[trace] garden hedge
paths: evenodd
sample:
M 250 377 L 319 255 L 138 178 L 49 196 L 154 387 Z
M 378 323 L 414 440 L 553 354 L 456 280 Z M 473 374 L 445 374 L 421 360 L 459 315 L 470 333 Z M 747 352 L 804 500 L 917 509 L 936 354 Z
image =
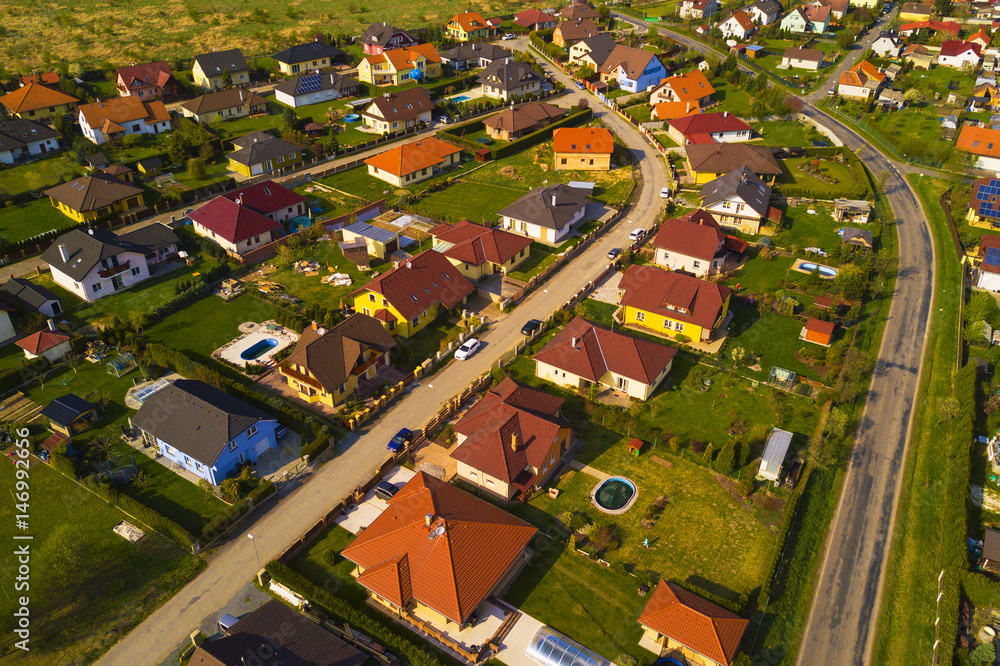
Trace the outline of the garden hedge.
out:
M 265 564 L 265 569 L 273 580 L 290 588 L 307 599 L 332 619 L 341 623 L 346 622 L 354 629 L 371 637 L 414 666 L 444 666 L 441 660 L 434 655 L 429 644 L 418 644 L 409 636 L 402 634 L 403 629 L 388 618 L 382 617 L 364 607 L 356 607 L 346 600 L 322 588 L 281 562 L 272 561 Z
M 470 74 L 462 78 L 452 81 L 448 81 L 432 84 L 428 84 L 421 86 L 433 97 L 445 94 L 445 90 L 450 87 L 454 87 L 456 92 L 460 92 L 471 88 L 475 83 L 479 74 Z
M 192 534 L 175 522 L 143 504 L 130 496 L 122 493 L 107 483 L 101 483 L 98 487 L 98 493 L 102 498 L 143 523 L 150 528 L 171 539 L 187 550 L 191 550 L 195 540 Z
M 777 572 L 784 546 L 791 528 L 799 499 L 806 484 L 808 476 L 804 476 L 799 482 L 797 490 L 793 493 L 786 504 L 784 516 L 777 537 L 775 550 L 767 573 L 758 596 L 758 604 L 763 608 L 766 603 Z
M 571 114 L 541 129 L 501 146 L 491 149 L 491 157 L 495 160 L 520 152 L 530 147 L 550 139 L 554 130 L 561 127 L 579 125 L 591 119 L 593 112 L 589 107 Z
M 218 537 L 235 521 L 244 515 L 248 510 L 248 505 L 246 501 L 241 499 L 237 501 L 211 518 L 202 528 L 199 534 L 201 541 L 207 544 L 211 542 Z
M 309 460 L 313 461 L 329 447 L 330 435 L 323 434 L 318 437 L 312 442 L 300 448 L 300 456 L 304 457 L 309 455 Z

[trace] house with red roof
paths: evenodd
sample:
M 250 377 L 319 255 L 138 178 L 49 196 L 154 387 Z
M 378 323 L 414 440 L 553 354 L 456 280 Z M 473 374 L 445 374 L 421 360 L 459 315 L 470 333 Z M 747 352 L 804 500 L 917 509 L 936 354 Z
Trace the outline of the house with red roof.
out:
M 980 237 L 979 247 L 977 253 L 977 280 L 976 284 L 978 288 L 1000 293 L 1000 236 L 989 234 L 985 234 Z
M 469 296 L 475 293 L 476 288 L 446 256 L 433 250 L 426 250 L 394 269 L 381 274 L 351 294 L 356 312 L 372 316 L 384 322 L 388 331 L 408 339 L 435 320 L 441 312 L 464 304 Z
M 898 32 L 901 36 L 908 37 L 912 36 L 922 30 L 927 30 L 929 34 L 940 31 L 944 31 L 956 37 L 960 34 L 961 28 L 961 24 L 953 21 L 920 20 L 915 22 L 905 23 L 899 26 Z
M 576 316 L 532 358 L 536 364 L 536 376 L 566 387 L 577 389 L 593 384 L 598 384 L 642 400 L 647 400 L 670 372 L 677 350 L 672 347 L 604 328 Z
M 561 414 L 563 399 L 541 390 L 523 385 L 508 377 L 483 396 L 453 428 L 459 445 L 449 456 L 457 460 L 457 477 L 505 500 L 510 500 L 541 486 L 562 461 L 573 443 L 573 430 Z
M 55 363 L 72 351 L 70 336 L 56 329 L 54 321 L 49 320 L 49 328 L 38 331 L 15 342 L 24 352 L 25 358 L 30 359 L 42 357 L 51 363 Z
M 305 205 L 306 197 L 271 180 L 266 180 L 222 195 L 234 202 L 239 203 L 275 221 L 282 222 L 307 213 Z
M 709 342 L 715 339 L 717 331 L 723 327 L 728 317 L 731 291 L 728 287 L 677 271 L 671 272 L 652 265 L 632 265 L 625 272 L 619 285 L 621 295 L 620 303 L 624 311 L 624 323 L 655 334 L 700 342 Z
M 558 18 L 534 8 L 530 8 L 514 15 L 513 23 L 529 30 L 536 31 L 550 29 L 555 27 L 559 20 Z
M 978 43 L 959 40 L 948 40 L 942 43 L 937 62 L 939 66 L 945 66 L 957 69 L 967 69 L 978 68 L 982 57 L 982 46 Z
M 538 529 L 498 508 L 424 472 L 419 472 L 388 501 L 388 507 L 342 551 L 342 555 L 356 565 L 356 581 L 370 592 L 371 599 L 401 616 L 434 614 L 444 622 L 453 622 L 462 628 L 484 600 L 507 586 L 528 558 L 524 551 Z
M 724 38 L 733 38 L 741 40 L 745 39 L 756 31 L 756 25 L 750 15 L 743 10 L 739 10 L 721 22 L 718 26 Z
M 749 244 L 737 237 L 725 234 L 719 224 L 711 214 L 700 208 L 683 216 L 665 221 L 650 244 L 655 248 L 654 263 L 674 271 L 688 272 L 701 279 L 719 272 L 731 255 L 743 255 Z
M 120 97 L 135 96 L 144 101 L 153 100 L 175 96 L 178 91 L 178 84 L 168 63 L 164 61 L 158 61 L 119 68 L 116 74 L 116 88 Z
M 828 347 L 832 344 L 835 327 L 834 322 L 826 321 L 814 318 L 808 318 L 800 333 L 800 339 L 809 342 L 823 346 Z
M 498 228 L 487 227 L 464 220 L 456 224 L 441 224 L 430 231 L 433 244 L 433 250 L 442 254 L 464 275 L 471 280 L 480 280 L 496 273 L 506 273 L 513 270 L 530 257 L 531 238 Z M 499 292 L 495 296 L 499 300 Z
M 430 137 L 416 141 L 396 146 L 365 160 L 369 175 L 384 181 L 396 187 L 403 187 L 429 179 L 445 168 L 461 161 L 461 149 L 436 137 Z
M 686 662 L 703 666 L 730 666 L 734 662 L 749 621 L 675 584 L 660 580 L 638 620 L 643 629 L 643 635 L 639 642 L 640 646 L 652 652 L 657 656 L 680 652 Z
M 193 229 L 198 235 L 212 240 L 232 256 L 238 259 L 250 251 L 277 240 L 277 230 L 283 227 L 280 223 L 267 217 L 248 206 L 221 195 L 188 214 Z
M 741 142 L 750 141 L 753 137 L 753 129 L 746 123 L 738 117 L 728 112 L 720 113 L 706 113 L 686 116 L 668 121 L 668 135 L 680 145 L 718 143 Z
M 711 97 L 716 91 L 702 71 L 697 69 L 681 74 L 677 74 L 663 79 L 651 92 L 649 103 L 654 106 L 660 103 L 677 102 L 695 103 L 700 106 L 706 106 L 711 103 Z

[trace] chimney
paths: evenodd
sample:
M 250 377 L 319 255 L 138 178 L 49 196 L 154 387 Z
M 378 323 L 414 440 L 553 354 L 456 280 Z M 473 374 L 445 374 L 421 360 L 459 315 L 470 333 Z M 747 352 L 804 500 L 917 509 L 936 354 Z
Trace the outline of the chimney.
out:
M 728 111 L 725 111 L 723 114 L 724 119 L 725 118 L 728 118 Z
M 425 528 L 426 526 L 430 530 L 433 520 L 434 517 L 432 513 L 428 513 L 426 514 L 425 515 Z
M 244 93 L 242 89 L 241 89 L 239 93 L 240 100 L 241 102 L 244 101 Z
M 413 268 L 411 262 L 407 261 L 405 265 L 407 269 Z
M 98 97 L 96 101 L 97 101 L 99 108 L 103 108 L 103 102 L 102 98 Z
M 318 323 L 314 320 L 313 322 L 312 320 L 311 326 L 312 330 L 317 331 L 318 331 Z
M 511 436 L 511 450 L 515 452 L 518 451 L 518 437 L 515 431 Z
M 56 323 L 53 319 L 49 319 L 47 323 L 48 325 L 49 330 L 53 331 L 57 331 Z
M 553 191 L 551 201 L 552 201 L 552 205 L 554 208 L 557 204 L 557 196 L 555 192 L 554 193 Z
M 60 256 L 63 263 L 68 263 L 69 259 L 69 255 L 68 250 L 65 244 L 61 243 L 58 246 Z
M 577 338 L 575 337 L 573 337 L 571 342 L 571 346 L 575 348 L 577 344 Z

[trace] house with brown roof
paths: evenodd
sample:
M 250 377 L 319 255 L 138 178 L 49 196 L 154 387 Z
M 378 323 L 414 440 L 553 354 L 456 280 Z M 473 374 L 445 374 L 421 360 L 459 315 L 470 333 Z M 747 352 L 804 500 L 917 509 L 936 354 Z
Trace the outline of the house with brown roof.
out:
M 535 188 L 499 212 L 502 227 L 552 245 L 558 244 L 570 233 L 574 226 L 585 219 L 588 199 L 586 191 L 560 184 Z
M 56 329 L 54 321 L 49 320 L 49 328 L 41 330 L 16 341 L 15 344 L 22 349 L 26 359 L 31 359 L 42 357 L 51 363 L 57 362 L 72 351 L 71 340 L 70 336 Z
M 381 274 L 351 294 L 355 311 L 372 316 L 386 323 L 388 331 L 408 339 L 436 319 L 441 312 L 462 305 L 477 289 L 443 254 L 431 250 L 427 250 L 413 257 L 397 268 Z
M 641 400 L 647 400 L 670 372 L 676 348 L 610 330 L 576 316 L 533 357 L 536 365 L 536 376 L 576 390 L 594 383 L 604 386 Z
M 912 2 L 902 4 L 898 18 L 902 21 L 914 21 L 929 20 L 933 13 L 933 4 L 924 4 Z
M 413 80 L 421 81 L 440 77 L 442 73 L 442 58 L 433 45 L 428 43 L 422 43 L 384 51 L 378 54 L 366 55 L 358 65 L 358 77 L 363 82 L 379 85 L 389 85 L 398 86 Z
M 824 53 L 817 49 L 807 49 L 795 47 L 787 47 L 783 53 L 781 67 L 814 70 L 820 69 L 824 63 Z
M 188 215 L 195 233 L 214 242 L 235 258 L 240 259 L 244 254 L 276 240 L 276 230 L 283 228 L 280 223 L 265 216 L 250 207 L 220 195 L 200 207 L 193 210 Z
M 31 82 L 6 95 L 0 96 L 0 103 L 7 109 L 10 114 L 19 118 L 34 120 L 49 119 L 54 116 L 72 113 L 75 109 L 80 100 L 53 87 L 49 87 L 39 83 Z
M 641 92 L 651 89 L 665 77 L 666 69 L 658 57 L 649 51 L 624 45 L 617 45 L 608 56 L 598 70 L 601 80 L 607 82 L 613 81 L 617 83 L 620 89 L 636 92 Z
M 564 7 L 559 11 L 559 15 L 565 20 L 589 19 L 596 21 L 600 19 L 600 14 L 584 0 L 574 0 Z
M 506 273 L 513 270 L 530 256 L 531 239 L 502 229 L 475 224 L 465 220 L 455 224 L 441 224 L 430 231 L 433 244 L 433 250 L 442 254 L 470 280 L 480 280 L 496 273 Z
M 661 580 L 651 596 L 638 620 L 644 631 L 638 644 L 658 656 L 667 656 L 678 653 L 686 662 L 703 666 L 730 666 L 734 662 L 749 621 L 675 584 Z
M 728 316 L 731 291 L 728 287 L 694 277 L 678 271 L 669 272 L 655 266 L 645 265 L 632 265 L 625 272 L 619 285 L 625 325 L 630 325 L 657 335 L 701 342 L 709 342 L 715 339 L 717 332 L 724 326 Z
M 837 90 L 839 95 L 852 98 L 869 99 L 876 96 L 887 78 L 880 69 L 866 60 L 862 60 L 841 74 Z
M 719 272 L 723 267 L 729 257 L 742 255 L 749 245 L 737 237 L 725 234 L 721 227 L 709 213 L 698 208 L 682 216 L 665 221 L 650 244 L 655 248 L 654 263 L 674 271 L 688 272 L 702 279 Z
M 457 477 L 505 500 L 510 500 L 543 485 L 563 460 L 573 443 L 573 432 L 569 422 L 562 417 L 561 407 L 565 400 L 538 389 L 521 384 L 507 377 L 470 408 L 453 429 L 459 446 L 449 455 L 457 461 Z
M 553 130 L 554 169 L 558 171 L 565 170 L 591 170 L 608 171 L 611 167 L 611 159 L 614 148 L 614 140 L 610 131 L 602 127 L 564 127 Z
M 94 173 L 93 175 L 81 177 L 46 190 L 44 194 L 49 197 L 50 203 L 62 213 L 79 222 L 92 222 L 144 206 L 144 190 L 117 178 L 103 173 Z
M 430 137 L 396 146 L 365 160 L 368 170 L 368 174 L 399 188 L 414 184 L 433 177 L 444 169 L 461 161 L 461 149 L 436 137 Z
M 1000 130 L 984 127 L 978 127 L 964 124 L 961 129 L 956 144 L 956 150 L 970 153 L 976 156 L 976 164 L 978 168 L 994 172 L 1000 171 Z
M 700 193 L 703 208 L 709 211 L 724 228 L 732 228 L 744 233 L 753 234 L 760 234 L 760 228 L 768 222 L 780 222 L 781 210 L 770 206 L 771 187 L 763 182 L 753 171 L 744 166 L 721 176 L 702 186 Z
M 174 97 L 178 92 L 178 84 L 168 63 L 164 61 L 158 61 L 150 63 L 135 64 L 117 69 L 115 84 L 120 97 L 134 96 L 143 101 Z
M 577 19 L 573 20 L 565 20 L 559 23 L 554 29 L 552 35 L 552 42 L 557 45 L 568 49 L 577 42 L 581 40 L 597 36 L 600 30 L 594 21 L 589 19 Z
M 654 106 L 661 103 L 677 102 L 694 103 L 699 106 L 706 106 L 711 103 L 711 97 L 716 91 L 702 71 L 696 69 L 686 73 L 678 74 L 663 79 L 651 92 L 649 103 Z
M 705 184 L 735 169 L 746 167 L 755 174 L 765 183 L 769 185 L 773 184 L 776 176 L 781 174 L 782 170 L 770 149 L 763 146 L 746 143 L 711 143 L 707 144 L 689 144 L 684 146 L 686 167 L 695 184 Z
M 419 87 L 414 87 L 397 92 L 389 93 L 375 99 L 365 107 L 361 114 L 364 125 L 380 131 L 384 134 L 405 130 L 422 123 L 429 123 L 435 107 L 426 89 Z
M 929 51 L 926 46 L 919 44 L 910 44 L 903 49 L 901 56 L 904 61 L 912 62 L 914 69 L 930 70 L 934 65 L 936 58 L 936 54 Z
M 297 166 L 304 162 L 307 150 L 302 146 L 284 140 L 265 132 L 255 131 L 233 140 L 234 151 L 227 155 L 229 170 L 239 173 L 248 178 Z
M 383 322 L 365 314 L 354 314 L 328 330 L 314 322 L 303 330 L 292 352 L 279 366 L 279 372 L 289 386 L 296 390 L 300 399 L 312 403 L 319 403 L 334 409 L 359 391 L 372 386 L 380 368 L 390 365 L 390 351 L 398 345 L 386 328 Z
M 739 10 L 717 25 L 725 38 L 734 38 L 740 40 L 746 39 L 751 34 L 756 31 L 756 25 L 748 13 L 742 10 Z
M 473 41 L 487 41 L 499 33 L 498 29 L 490 25 L 488 21 L 479 13 L 466 11 L 452 17 L 445 28 L 447 36 L 460 42 Z
M 207 124 L 217 120 L 233 120 L 252 115 L 267 113 L 267 100 L 253 92 L 238 88 L 233 89 L 221 90 L 208 93 L 183 103 L 178 107 L 184 116 L 193 119 L 197 122 Z
M 60 134 L 51 127 L 34 121 L 18 118 L 11 118 L 6 120 L 0 120 L 0 163 L 7 164 L 14 164 L 24 159 L 54 151 L 58 151 L 60 147 Z
M 835 326 L 834 322 L 831 322 L 813 318 L 808 318 L 800 333 L 800 339 L 809 342 L 820 345 L 828 348 L 832 343 Z
M 715 0 L 681 0 L 678 11 L 681 18 L 692 20 L 702 20 L 707 19 L 721 9 L 719 3 Z
M 162 101 L 156 100 L 144 101 L 135 96 L 118 97 L 87 104 L 83 104 L 78 107 L 78 122 L 84 136 L 96 144 L 101 145 L 114 137 L 119 138 L 130 135 L 155 135 L 169 132 L 172 128 L 170 115 Z
M 357 565 L 357 582 L 370 592 L 373 600 L 400 615 L 428 611 L 448 622 L 463 626 L 483 601 L 503 588 L 511 581 L 527 558 L 524 551 L 537 529 L 494 506 L 423 472 L 419 472 L 388 501 L 388 507 L 341 552 L 344 557 Z
M 487 136 L 494 139 L 505 141 L 510 141 L 538 130 L 563 117 L 566 111 L 551 104 L 540 102 L 531 102 L 520 106 L 506 109 L 483 120 Z
M 554 28 L 558 21 L 557 17 L 534 8 L 530 8 L 514 15 L 513 23 L 532 31 L 545 30 Z

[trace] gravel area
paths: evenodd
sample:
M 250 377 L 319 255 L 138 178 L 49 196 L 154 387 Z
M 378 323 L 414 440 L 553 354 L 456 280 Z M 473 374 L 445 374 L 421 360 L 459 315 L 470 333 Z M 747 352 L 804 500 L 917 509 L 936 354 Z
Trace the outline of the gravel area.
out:
M 619 300 L 619 294 L 618 287 L 623 275 L 620 271 L 611 274 L 598 284 L 590 297 L 598 301 L 611 304 L 618 304 Z

